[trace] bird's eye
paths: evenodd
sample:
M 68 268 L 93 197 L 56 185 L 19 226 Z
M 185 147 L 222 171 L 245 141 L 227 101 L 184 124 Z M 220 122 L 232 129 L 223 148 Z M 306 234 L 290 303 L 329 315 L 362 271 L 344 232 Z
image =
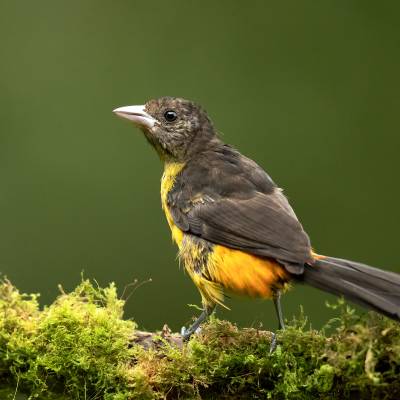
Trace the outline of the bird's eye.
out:
M 167 110 L 164 114 L 164 117 L 166 121 L 171 122 L 175 121 L 177 118 L 177 113 L 175 111 L 171 110 Z

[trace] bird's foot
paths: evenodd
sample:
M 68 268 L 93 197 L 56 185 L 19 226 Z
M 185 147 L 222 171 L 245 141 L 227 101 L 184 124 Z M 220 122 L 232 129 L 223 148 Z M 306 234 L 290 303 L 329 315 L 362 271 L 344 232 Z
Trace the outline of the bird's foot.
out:
M 184 326 L 182 326 L 180 334 L 181 332 L 182 339 L 183 341 L 187 341 L 189 339 L 190 335 L 188 335 L 188 329 Z
M 277 346 L 277 337 L 276 333 L 272 332 L 270 333 L 272 334 L 270 347 L 269 354 L 271 354 L 276 350 Z
M 197 334 L 201 332 L 201 327 L 197 327 L 194 331 L 189 328 L 188 330 L 184 325 L 181 329 L 181 334 L 183 341 L 188 341 L 192 335 L 196 333 Z

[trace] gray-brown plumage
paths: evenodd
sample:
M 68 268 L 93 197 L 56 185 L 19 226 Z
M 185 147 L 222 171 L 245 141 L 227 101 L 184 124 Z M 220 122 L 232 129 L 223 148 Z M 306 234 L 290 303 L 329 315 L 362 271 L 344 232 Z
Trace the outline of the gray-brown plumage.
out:
M 309 239 L 295 215 L 286 198 L 266 173 L 253 161 L 245 157 L 234 149 L 218 140 L 204 152 L 198 152 L 194 158 L 187 161 L 183 170 L 177 177 L 174 187 L 168 194 L 168 205 L 177 225 L 182 231 L 195 235 L 211 242 L 242 250 L 259 256 L 275 258 L 285 264 L 296 265 L 301 272 L 306 262 L 312 262 L 310 243 Z M 201 202 L 192 200 L 202 198 Z

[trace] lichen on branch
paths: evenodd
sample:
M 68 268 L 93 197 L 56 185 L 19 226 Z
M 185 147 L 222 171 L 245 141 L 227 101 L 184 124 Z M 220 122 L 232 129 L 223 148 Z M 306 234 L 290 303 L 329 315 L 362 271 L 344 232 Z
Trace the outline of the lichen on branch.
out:
M 278 333 L 278 349 L 269 355 L 271 333 L 255 329 L 240 329 L 228 322 L 212 318 L 199 335 L 183 345 L 179 335 L 170 333 L 167 328 L 157 334 L 138 331 L 135 322 L 123 319 L 123 302 L 118 296 L 116 287 L 112 284 L 105 288 L 100 288 L 85 280 L 71 293 L 62 292 L 52 305 L 40 309 L 37 295 L 23 295 L 6 279 L 0 282 L 0 399 L 30 398 L 47 399 L 104 399 L 108 400 L 151 399 L 339 399 L 347 398 L 370 399 L 400 399 L 400 325 L 373 313 L 359 317 L 341 300 L 337 305 L 339 316 L 320 331 L 309 329 L 306 319 L 302 314 L 290 322 L 286 331 Z

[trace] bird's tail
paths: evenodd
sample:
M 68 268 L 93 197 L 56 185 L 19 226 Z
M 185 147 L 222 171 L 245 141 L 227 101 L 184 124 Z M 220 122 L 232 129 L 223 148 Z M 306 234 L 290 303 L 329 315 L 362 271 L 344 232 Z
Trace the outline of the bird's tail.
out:
M 300 280 L 314 287 L 338 296 L 343 296 L 350 301 L 383 314 L 395 320 L 400 321 L 400 275 L 392 272 L 382 270 L 363 264 L 338 258 L 328 257 L 321 257 L 317 259 L 313 265 L 306 265 L 303 275 L 299 276 Z

